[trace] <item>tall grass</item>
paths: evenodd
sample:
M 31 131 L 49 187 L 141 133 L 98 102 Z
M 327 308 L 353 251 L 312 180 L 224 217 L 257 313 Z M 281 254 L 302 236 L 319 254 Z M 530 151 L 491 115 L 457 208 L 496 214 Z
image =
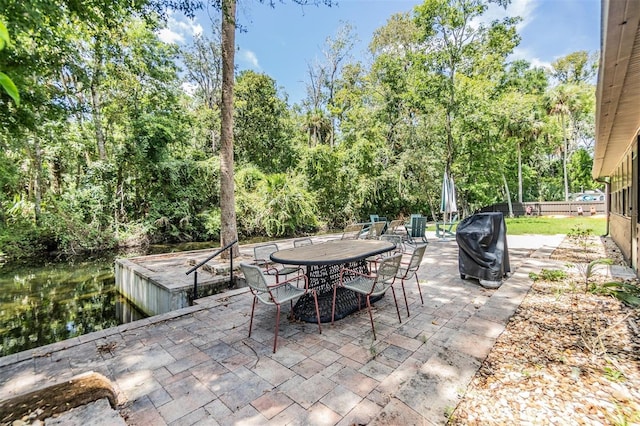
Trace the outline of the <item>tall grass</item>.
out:
M 535 234 L 551 235 L 560 234 L 567 234 L 572 228 L 579 227 L 592 230 L 593 235 L 603 235 L 606 230 L 606 218 L 600 216 L 596 217 L 585 216 L 571 217 L 548 217 L 542 216 L 540 217 L 529 217 L 507 218 L 505 219 L 507 227 L 507 234 L 512 235 Z

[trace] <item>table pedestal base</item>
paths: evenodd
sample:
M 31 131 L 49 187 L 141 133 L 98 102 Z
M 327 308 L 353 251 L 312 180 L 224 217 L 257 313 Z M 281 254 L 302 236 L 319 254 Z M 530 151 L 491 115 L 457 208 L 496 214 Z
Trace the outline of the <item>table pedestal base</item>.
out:
M 307 267 L 307 275 L 309 279 L 309 287 L 317 292 L 320 315 L 320 321 L 323 323 L 331 322 L 332 307 L 333 301 L 333 287 L 339 283 L 340 275 L 340 271 L 343 266 L 347 268 L 355 270 L 362 273 L 369 273 L 366 260 L 345 264 L 343 265 L 312 265 Z M 358 298 L 357 294 L 349 290 L 342 288 L 338 288 L 336 296 L 336 306 L 335 319 L 341 319 L 354 312 L 359 309 Z M 317 323 L 314 300 L 312 294 L 307 294 L 300 298 L 294 306 L 293 311 L 295 318 L 303 321 Z M 360 308 L 366 308 L 366 297 L 360 296 Z M 380 299 L 382 296 L 370 299 L 372 303 Z M 349 275 L 345 274 L 345 280 Z

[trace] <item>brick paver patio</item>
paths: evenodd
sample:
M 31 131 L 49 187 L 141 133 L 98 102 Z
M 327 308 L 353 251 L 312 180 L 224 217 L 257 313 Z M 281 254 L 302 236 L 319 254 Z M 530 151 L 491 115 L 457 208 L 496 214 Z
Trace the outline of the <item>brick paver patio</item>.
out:
M 128 424 L 143 425 L 272 425 L 443 424 L 531 285 L 529 272 L 554 266 L 547 256 L 562 240 L 562 236 L 508 237 L 513 275 L 497 290 L 484 289 L 474 280 L 462 280 L 458 274 L 457 243 L 437 241 L 432 235 L 419 275 L 425 303 L 421 306 L 415 281 L 406 284 L 412 317 L 407 317 L 403 299 L 399 298 L 402 320 L 400 325 L 390 293 L 374 305 L 374 318 L 378 339 L 374 342 L 366 309 L 331 325 L 324 324 L 320 335 L 316 324 L 281 320 L 277 354 L 272 354 L 275 308 L 257 305 L 252 338 L 247 337 L 251 298 L 245 288 L 199 300 L 199 305 L 5 357 L 0 359 L 0 400 L 68 379 L 78 374 L 90 371 L 101 373 L 112 381 L 117 389 L 121 412 Z

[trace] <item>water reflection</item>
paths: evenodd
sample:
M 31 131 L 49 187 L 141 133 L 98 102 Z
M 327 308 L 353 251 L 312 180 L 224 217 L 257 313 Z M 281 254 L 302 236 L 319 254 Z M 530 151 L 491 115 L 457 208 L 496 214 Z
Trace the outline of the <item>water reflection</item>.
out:
M 104 253 L 97 258 L 60 260 L 40 259 L 40 263 L 17 266 L 0 265 L 0 357 L 137 320 L 145 316 L 115 291 L 114 262 L 116 258 L 191 250 L 217 248 L 220 244 L 208 242 L 167 245 L 156 245 L 143 249 L 137 248 L 126 252 Z M 242 243 L 265 241 L 265 237 Z
M 115 291 L 115 281 L 113 271 L 113 257 L 107 259 L 89 260 L 79 262 L 51 263 L 35 266 L 19 266 L 0 269 L 0 355 L 6 355 L 103 329 L 141 318 L 143 316 L 131 306 Z

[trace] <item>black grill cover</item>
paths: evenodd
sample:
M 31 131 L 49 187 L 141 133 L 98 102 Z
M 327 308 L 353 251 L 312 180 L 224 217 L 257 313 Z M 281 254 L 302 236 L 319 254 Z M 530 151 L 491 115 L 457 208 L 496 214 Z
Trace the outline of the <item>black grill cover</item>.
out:
M 459 270 L 462 278 L 473 277 L 478 279 L 500 283 L 505 275 L 510 272 L 510 265 L 507 245 L 505 220 L 502 213 L 496 212 L 474 214 L 464 219 L 457 225 L 456 238 L 459 248 Z

